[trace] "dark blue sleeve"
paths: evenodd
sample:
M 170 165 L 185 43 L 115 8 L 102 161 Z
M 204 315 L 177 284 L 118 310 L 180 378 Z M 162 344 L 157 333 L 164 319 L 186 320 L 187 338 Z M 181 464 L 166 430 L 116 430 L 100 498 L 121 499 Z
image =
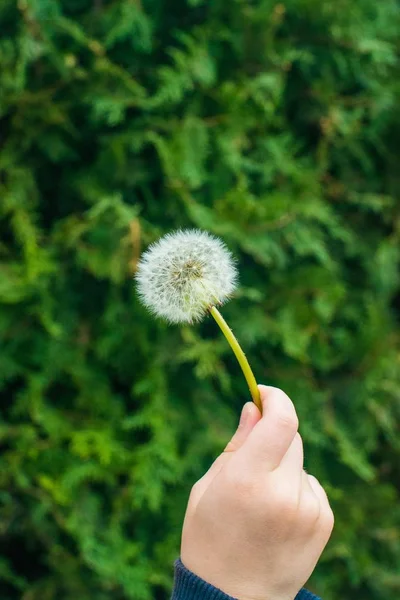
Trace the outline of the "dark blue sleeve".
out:
M 171 600 L 237 600 L 211 585 L 184 567 L 180 559 L 177 559 L 174 564 L 174 585 Z M 302 589 L 297 595 L 295 600 L 319 600 L 321 599 L 304 589 Z

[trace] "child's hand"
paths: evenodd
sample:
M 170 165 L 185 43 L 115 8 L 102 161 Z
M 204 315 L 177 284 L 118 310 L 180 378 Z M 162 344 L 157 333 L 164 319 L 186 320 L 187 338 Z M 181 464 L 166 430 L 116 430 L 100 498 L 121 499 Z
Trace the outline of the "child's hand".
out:
M 243 408 L 241 424 L 223 453 L 219 456 L 205 475 L 193 486 L 189 500 L 182 535 L 181 560 L 187 568 L 225 593 L 241 600 L 293 600 L 311 574 L 332 532 L 334 517 L 324 490 L 315 478 L 303 471 L 303 450 L 301 437 L 298 432 L 298 419 L 292 402 L 280 389 L 259 385 L 263 407 L 263 417 L 254 404 L 249 402 Z

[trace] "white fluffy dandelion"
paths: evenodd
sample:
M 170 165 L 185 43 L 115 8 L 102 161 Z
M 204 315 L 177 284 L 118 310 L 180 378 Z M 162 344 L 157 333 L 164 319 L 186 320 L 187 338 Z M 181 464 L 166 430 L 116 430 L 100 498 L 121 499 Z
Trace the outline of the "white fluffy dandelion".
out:
M 154 314 L 164 318 L 172 323 L 199 321 L 209 312 L 218 324 L 231 347 L 241 367 L 249 387 L 253 400 L 262 413 L 262 408 L 258 386 L 246 357 L 232 331 L 216 307 L 221 305 L 231 296 L 237 285 L 237 272 L 234 258 L 222 241 L 204 231 L 193 229 L 169 234 L 150 246 L 148 250 L 142 255 L 135 278 L 137 283 L 139 295 L 144 305 Z
M 150 246 L 139 262 L 136 278 L 140 298 L 146 307 L 154 314 L 164 318 L 173 323 L 200 321 L 211 306 L 223 304 L 231 295 L 237 284 L 237 272 L 233 257 L 222 241 L 206 232 L 193 229 L 169 234 Z

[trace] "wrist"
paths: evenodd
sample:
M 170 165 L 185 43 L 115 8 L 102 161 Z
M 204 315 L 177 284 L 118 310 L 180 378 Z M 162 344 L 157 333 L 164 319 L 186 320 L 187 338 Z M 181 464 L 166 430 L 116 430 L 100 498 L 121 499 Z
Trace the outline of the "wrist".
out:
M 212 585 L 207 582 L 185 567 L 179 557 L 174 564 L 174 586 L 171 600 L 238 600 Z M 294 600 L 321 600 L 321 599 L 305 589 L 301 589 Z M 242 596 L 241 600 L 245 600 Z M 275 597 L 273 600 L 277 600 Z

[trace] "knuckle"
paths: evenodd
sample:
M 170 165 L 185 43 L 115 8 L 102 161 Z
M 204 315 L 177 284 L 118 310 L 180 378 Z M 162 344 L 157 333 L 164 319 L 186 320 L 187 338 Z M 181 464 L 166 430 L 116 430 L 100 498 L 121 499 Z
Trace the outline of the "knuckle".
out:
M 278 420 L 281 426 L 287 427 L 297 431 L 299 424 L 299 422 L 295 407 L 291 399 L 287 395 L 286 393 L 279 389 L 276 389 L 275 393 L 276 397 L 277 415 Z
M 277 417 L 277 422 L 279 427 L 282 428 L 297 432 L 299 425 L 298 417 L 294 409 L 292 410 L 285 409 L 280 411 Z
M 278 489 L 273 493 L 272 497 L 273 505 L 276 511 L 279 515 L 283 516 L 288 520 L 293 520 L 296 516 L 298 512 L 298 500 L 296 496 L 291 489 Z
M 321 485 L 319 483 L 319 493 L 316 495 L 315 493 L 308 495 L 305 507 L 306 518 L 309 524 L 314 528 L 320 531 L 325 536 L 329 538 L 334 526 L 334 515 L 325 492 Z
M 306 504 L 305 513 L 305 520 L 314 527 L 320 518 L 321 512 L 321 507 L 319 499 L 314 495 L 310 494 Z
M 323 524 L 323 528 L 326 532 L 329 537 L 334 527 L 335 520 L 333 511 L 332 510 L 329 504 L 329 503 L 326 504 L 328 505 L 324 507 L 322 511 L 321 518 Z

